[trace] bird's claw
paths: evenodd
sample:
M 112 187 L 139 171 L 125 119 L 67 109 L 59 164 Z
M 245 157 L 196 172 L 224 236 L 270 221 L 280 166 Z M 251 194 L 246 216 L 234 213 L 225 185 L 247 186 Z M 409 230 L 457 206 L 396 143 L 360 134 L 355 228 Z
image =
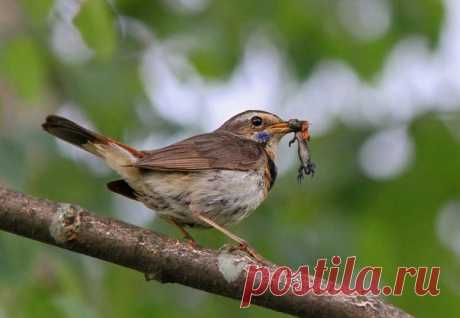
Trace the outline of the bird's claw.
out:
M 229 249 L 230 252 L 240 251 L 245 253 L 246 254 L 251 258 L 259 263 L 263 264 L 264 265 L 269 265 L 270 263 L 253 249 L 249 244 L 245 243 L 240 243 L 236 246 L 231 246 Z
M 189 247 L 193 249 L 196 249 L 200 247 L 198 243 L 193 238 L 185 237 L 184 238 L 184 239 Z

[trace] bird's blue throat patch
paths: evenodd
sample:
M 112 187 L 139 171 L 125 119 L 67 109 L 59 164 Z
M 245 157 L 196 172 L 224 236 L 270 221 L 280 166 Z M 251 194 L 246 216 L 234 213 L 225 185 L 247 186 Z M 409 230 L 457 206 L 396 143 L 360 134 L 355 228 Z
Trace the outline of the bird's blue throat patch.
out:
M 271 135 L 268 133 L 263 131 L 256 134 L 256 138 L 258 142 L 265 143 L 269 142 L 271 138 Z

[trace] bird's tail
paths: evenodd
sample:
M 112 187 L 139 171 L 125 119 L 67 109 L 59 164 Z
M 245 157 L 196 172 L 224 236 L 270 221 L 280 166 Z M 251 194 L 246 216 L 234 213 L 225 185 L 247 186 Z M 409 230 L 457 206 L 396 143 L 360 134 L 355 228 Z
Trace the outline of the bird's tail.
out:
M 72 144 L 97 156 L 105 160 L 110 167 L 126 178 L 132 177 L 132 174 L 138 172 L 133 168 L 127 167 L 138 159 L 143 157 L 144 153 L 135 149 L 85 128 L 65 118 L 59 116 L 49 115 L 42 126 L 44 130 L 60 139 Z

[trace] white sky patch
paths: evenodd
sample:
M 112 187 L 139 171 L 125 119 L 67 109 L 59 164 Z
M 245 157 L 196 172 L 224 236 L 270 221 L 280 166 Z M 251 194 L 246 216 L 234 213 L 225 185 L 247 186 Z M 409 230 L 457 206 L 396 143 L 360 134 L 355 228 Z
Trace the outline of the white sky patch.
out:
M 341 0 L 337 2 L 338 15 L 341 22 L 348 32 L 354 36 L 357 40 L 368 41 L 376 40 L 385 35 L 391 26 L 392 14 L 390 4 L 387 0 Z
M 429 50 L 427 41 L 423 38 L 419 37 L 411 37 L 399 43 L 389 57 L 385 64 L 385 68 L 379 81 L 381 88 L 381 94 L 382 100 L 386 103 L 379 105 L 385 109 L 385 117 L 391 121 L 409 121 L 415 116 L 431 107 L 432 104 L 437 104 L 439 100 L 437 86 L 440 84 L 438 75 L 433 64 L 433 56 Z
M 437 226 L 437 233 L 440 240 L 445 247 L 453 251 L 460 261 L 460 201 L 451 201 L 441 208 L 438 215 Z
M 360 88 L 361 82 L 357 76 L 350 67 L 343 63 L 336 61 L 324 61 L 317 66 L 313 72 L 309 80 L 304 82 L 299 88 L 295 94 L 288 98 L 287 107 L 291 118 L 307 118 L 312 124 L 311 129 L 312 135 L 316 135 L 327 132 L 333 123 L 333 120 L 343 114 L 347 115 L 351 109 L 355 101 L 352 99 Z
M 261 110 L 277 112 L 282 104 L 282 89 L 287 76 L 284 72 L 281 56 L 277 50 L 263 35 L 259 35 L 252 38 L 247 47 L 241 63 L 234 71 L 228 82 L 208 83 L 208 87 L 202 87 L 202 95 L 208 108 L 207 113 L 209 120 L 205 122 L 206 129 L 214 129 L 218 127 L 232 116 L 246 110 Z M 281 116 L 284 114 L 278 112 Z
M 120 219 L 131 224 L 138 226 L 145 226 L 149 224 L 156 218 L 157 214 L 152 210 L 147 208 L 146 206 L 139 202 L 125 198 L 122 196 L 117 194 L 113 194 L 113 205 L 116 216 Z
M 88 60 L 93 56 L 93 52 L 86 44 L 83 40 L 79 31 L 73 24 L 73 20 L 78 13 L 80 9 L 82 1 L 76 0 L 56 0 L 51 20 L 53 24 L 51 42 L 52 47 L 56 55 L 63 61 L 69 63 L 82 63 Z
M 178 48 L 173 41 L 162 43 L 154 43 L 145 54 L 141 68 L 141 72 L 148 95 L 152 103 L 164 117 L 179 124 L 187 126 L 191 123 L 198 126 L 205 131 L 213 130 L 217 128 L 232 116 L 242 111 L 250 109 L 259 109 L 269 111 L 277 111 L 277 106 L 281 103 L 279 90 L 283 85 L 283 76 L 281 58 L 275 47 L 263 39 L 259 38 L 248 46 L 241 63 L 235 70 L 228 81 L 210 81 L 201 77 L 188 62 L 183 48 Z
M 206 9 L 209 5 L 210 1 L 208 0 L 164 0 L 163 2 L 171 8 L 176 11 L 180 13 L 191 14 L 195 14 L 200 12 Z
M 140 43 L 141 43 L 147 47 L 152 44 L 155 39 L 153 34 L 150 28 L 146 25 L 140 21 L 134 18 L 127 16 L 123 16 L 119 15 L 117 20 L 119 29 L 122 39 L 126 38 L 128 35 L 133 38 Z M 133 55 L 143 54 L 136 51 Z M 113 9 L 116 11 L 116 8 Z
M 371 178 L 381 180 L 389 179 L 399 176 L 411 162 L 414 156 L 414 146 L 407 133 L 406 128 L 398 128 L 394 129 L 389 129 L 376 133 L 367 140 L 360 150 L 360 165 L 365 174 Z
M 184 56 L 178 52 L 172 53 L 176 50 L 167 45 L 161 46 L 158 42 L 149 48 L 145 53 L 140 71 L 149 99 L 159 112 L 163 116 L 167 119 L 182 125 L 187 126 L 191 123 L 199 125 L 203 116 L 203 108 L 197 82 L 199 80 L 194 73 L 188 66 Z M 186 78 L 182 79 L 180 74 L 185 74 Z

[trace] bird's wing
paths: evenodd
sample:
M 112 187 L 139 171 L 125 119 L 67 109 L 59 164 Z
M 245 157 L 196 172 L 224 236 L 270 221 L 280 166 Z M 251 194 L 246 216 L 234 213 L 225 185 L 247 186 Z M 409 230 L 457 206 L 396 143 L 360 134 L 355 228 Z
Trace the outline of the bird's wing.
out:
M 133 166 L 144 169 L 160 171 L 193 171 L 217 169 L 246 171 L 249 170 L 256 170 L 266 158 L 265 152 L 261 146 L 252 141 L 243 139 L 228 133 L 217 132 L 213 133 L 196 136 L 158 150 L 144 152 L 144 157 L 138 160 Z

